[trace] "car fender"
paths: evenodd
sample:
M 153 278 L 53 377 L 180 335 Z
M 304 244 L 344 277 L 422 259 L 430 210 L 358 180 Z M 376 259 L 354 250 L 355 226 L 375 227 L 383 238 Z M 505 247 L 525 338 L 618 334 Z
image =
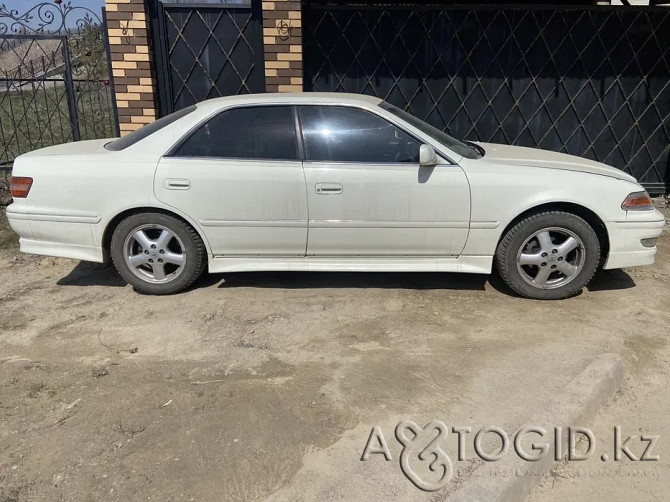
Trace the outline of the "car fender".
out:
M 608 222 L 626 219 L 626 213 L 620 205 L 628 194 L 642 189 L 638 184 L 610 177 L 572 171 L 563 171 L 535 168 L 513 167 L 497 173 L 487 169 L 468 169 L 466 166 L 465 170 L 470 182 L 472 211 L 471 230 L 463 254 L 492 256 L 507 227 L 521 215 L 538 207 L 550 204 L 572 204 L 580 206 L 595 214 L 606 226 Z

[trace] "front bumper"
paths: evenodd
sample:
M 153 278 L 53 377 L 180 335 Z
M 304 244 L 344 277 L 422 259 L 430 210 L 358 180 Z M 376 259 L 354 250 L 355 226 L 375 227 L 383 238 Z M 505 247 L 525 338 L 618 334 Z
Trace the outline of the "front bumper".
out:
M 654 264 L 657 247 L 646 247 L 641 243 L 642 239 L 650 239 L 657 238 L 661 235 L 666 224 L 664 217 L 659 211 L 655 210 L 647 215 L 648 219 L 642 220 L 640 214 L 634 219 L 622 221 L 610 222 L 606 224 L 609 237 L 610 249 L 604 269 L 615 269 L 619 268 Z

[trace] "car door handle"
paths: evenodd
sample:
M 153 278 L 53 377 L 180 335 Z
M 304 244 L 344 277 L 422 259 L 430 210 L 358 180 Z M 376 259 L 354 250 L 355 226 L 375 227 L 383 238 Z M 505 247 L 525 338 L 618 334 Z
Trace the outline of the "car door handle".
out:
M 170 190 L 186 190 L 190 189 L 191 184 L 189 179 L 164 179 L 164 188 Z
M 332 194 L 341 194 L 343 191 L 343 185 L 336 183 L 317 183 L 315 186 L 315 190 L 317 194 L 329 195 Z

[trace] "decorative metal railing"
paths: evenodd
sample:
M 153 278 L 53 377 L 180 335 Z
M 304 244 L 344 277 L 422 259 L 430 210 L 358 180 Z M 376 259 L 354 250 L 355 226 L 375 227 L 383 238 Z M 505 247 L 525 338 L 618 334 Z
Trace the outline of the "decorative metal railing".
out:
M 99 15 L 89 7 L 73 5 L 72 1 L 56 1 L 32 6 L 23 12 L 0 5 L 0 170 L 10 168 L 16 156 L 34 149 L 70 141 L 117 136 L 118 129 L 103 10 Z
M 45 2 L 35 5 L 27 10 L 22 12 L 17 9 L 7 8 L 5 4 L 0 4 L 0 35 L 11 34 L 29 34 L 33 33 L 48 34 L 67 34 L 75 30 L 79 30 L 94 25 L 100 25 L 102 21 L 100 15 L 89 7 L 73 5 L 71 1 L 55 0 L 51 3 Z
M 6 79 L 9 81 L 13 81 L 19 83 L 23 81 L 23 76 L 26 75 L 36 76 L 47 72 L 51 69 L 60 67 L 60 66 L 65 64 L 65 58 L 62 51 L 47 55 L 43 55 L 27 61 L 13 69 L 5 71 Z

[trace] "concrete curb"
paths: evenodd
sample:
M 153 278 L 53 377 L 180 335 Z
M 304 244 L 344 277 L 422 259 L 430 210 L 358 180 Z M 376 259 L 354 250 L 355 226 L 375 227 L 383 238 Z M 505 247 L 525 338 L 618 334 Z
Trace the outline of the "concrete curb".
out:
M 528 425 L 545 426 L 563 426 L 566 443 L 567 427 L 588 426 L 588 422 L 607 401 L 613 396 L 623 383 L 624 367 L 621 358 L 614 354 L 603 354 L 594 359 L 543 411 L 537 413 L 529 420 Z M 515 455 L 508 454 L 503 460 L 494 463 L 486 462 L 480 465 L 456 488 L 443 499 L 452 502 L 517 502 L 526 499 L 540 480 L 549 473 L 556 463 L 553 450 L 537 462 L 528 462 Z M 509 473 L 522 473 L 504 477 L 483 475 L 488 468 Z M 529 469 L 533 470 L 533 475 L 522 475 Z M 564 454 L 568 451 L 564 444 L 563 450 Z

